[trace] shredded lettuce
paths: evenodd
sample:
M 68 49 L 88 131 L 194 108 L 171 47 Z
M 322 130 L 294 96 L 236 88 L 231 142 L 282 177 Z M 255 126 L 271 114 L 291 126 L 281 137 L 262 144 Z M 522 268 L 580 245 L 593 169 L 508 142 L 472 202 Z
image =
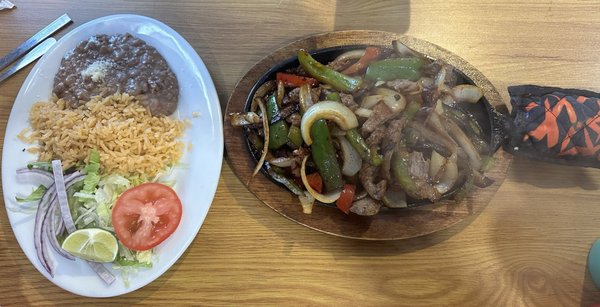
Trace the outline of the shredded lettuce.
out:
M 16 196 L 16 201 L 19 203 L 25 203 L 29 202 L 38 201 L 42 198 L 47 189 L 44 185 L 40 185 L 35 189 L 34 189 L 30 195 L 23 197 Z
M 136 175 L 128 178 L 132 186 L 136 186 L 141 184 L 144 183 L 148 182 L 148 180 L 147 179 L 142 177 L 138 175 Z
M 106 203 L 98 203 L 97 207 L 96 208 L 96 213 L 98 217 L 100 225 L 105 228 L 110 226 L 108 225 L 112 225 L 111 216 L 111 205 Z
M 36 202 L 29 202 L 27 203 L 19 204 L 7 203 L 6 202 L 5 207 L 12 212 L 28 214 L 28 215 L 33 214 L 37 211 L 38 207 L 38 203 Z
M 76 192 L 72 195 L 80 199 L 95 199 L 95 195 L 93 193 L 79 192 Z
M 92 150 L 89 157 L 89 163 L 83 168 L 83 172 L 86 174 L 86 178 L 84 179 L 84 183 L 83 190 L 80 192 L 87 193 L 92 193 L 95 191 L 98 184 L 101 178 L 99 174 L 100 166 L 100 156 L 97 150 Z
M 90 153 L 89 160 L 88 164 L 84 167 L 83 171 L 87 174 L 92 173 L 98 173 L 100 168 L 100 156 L 98 151 L 93 149 Z
M 27 164 L 27 168 L 30 169 L 39 169 L 46 170 L 51 172 L 52 170 L 52 165 L 50 161 L 40 161 L 38 162 L 31 162 Z
M 82 192 L 86 193 L 90 193 L 94 192 L 100 180 L 100 175 L 96 173 L 87 173 L 85 178 L 84 181 L 84 185 L 82 191 Z
M 152 265 L 152 261 L 154 256 L 153 250 L 151 249 L 149 250 L 136 252 L 136 258 L 140 264 Z
M 147 268 L 151 268 L 152 266 L 152 262 L 148 261 L 143 261 L 143 262 L 136 260 L 129 260 L 121 258 L 116 260 L 115 263 L 122 267 L 128 267 Z
M 119 249 L 118 254 L 113 266 L 113 269 L 120 271 L 121 275 L 126 287 L 129 287 L 129 279 L 131 275 L 137 273 L 139 269 L 146 269 L 152 267 L 153 259 L 155 255 L 152 249 L 150 250 L 138 252 L 130 250 L 123 245 L 119 241 Z
M 124 186 L 128 188 L 131 186 L 130 181 L 126 178 L 120 175 L 114 174 L 112 174 L 102 179 L 100 183 L 104 185 L 109 185 Z
M 114 233 L 114 229 L 112 223 L 112 209 L 120 194 L 132 187 L 149 181 L 147 177 L 137 176 L 126 177 L 116 174 L 101 176 L 100 171 L 101 166 L 99 153 L 95 150 L 90 153 L 87 165 L 83 166 L 82 171 L 86 174 L 86 178 L 78 186 L 73 188 L 68 194 L 70 203 L 74 205 L 72 214 L 78 229 L 94 227 L 105 229 Z M 130 276 L 135 273 L 140 269 L 151 268 L 156 256 L 153 250 L 143 251 L 141 252 L 130 250 L 119 242 L 119 251 L 116 259 L 113 263 L 113 268 L 119 270 L 126 285 L 128 285 Z M 160 179 L 170 185 L 174 185 L 174 181 L 168 178 L 173 170 L 168 170 Z

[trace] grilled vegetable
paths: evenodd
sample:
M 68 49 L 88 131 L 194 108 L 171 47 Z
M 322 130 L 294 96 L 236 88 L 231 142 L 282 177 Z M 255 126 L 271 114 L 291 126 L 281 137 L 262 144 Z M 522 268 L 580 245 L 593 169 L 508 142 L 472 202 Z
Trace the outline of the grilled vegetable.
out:
M 308 84 L 312 86 L 316 86 L 318 85 L 318 81 L 316 79 L 307 77 L 290 74 L 282 72 L 277 72 L 276 77 L 277 81 L 281 81 L 287 87 L 299 87 L 305 84 Z
M 326 121 L 322 119 L 315 121 L 311 128 L 311 135 L 314 141 L 311 146 L 311 151 L 312 157 L 323 180 L 326 191 L 330 192 L 339 189 L 343 186 L 344 182 L 342 178 L 340 167 L 336 157 L 335 150 L 332 143 L 328 127 Z
M 323 101 L 313 105 L 306 111 L 302 117 L 301 126 L 304 142 L 308 145 L 312 145 L 312 140 L 310 132 L 309 132 L 314 122 L 320 119 L 328 119 L 334 121 L 341 129 L 346 130 L 354 128 L 358 126 L 358 122 L 356 117 L 353 112 L 341 103 L 334 101 Z
M 382 164 L 382 156 L 378 154 L 376 150 L 369 148 L 365 141 L 358 131 L 357 129 L 349 129 L 346 133 L 346 138 L 352 146 L 359 154 L 363 160 L 371 164 L 376 166 Z
M 323 203 L 332 203 L 339 199 L 341 193 L 341 189 L 337 189 L 330 191 L 326 194 L 322 194 L 316 190 L 312 187 L 306 174 L 306 162 L 309 156 L 307 156 L 302 160 L 301 171 L 301 177 L 302 181 L 306 188 L 308 193 L 315 199 Z
M 382 54 L 382 49 L 378 47 L 367 47 L 362 57 L 355 63 L 341 72 L 345 74 L 352 75 L 364 72 L 366 69 L 368 64 L 378 59 Z
M 480 88 L 476 86 L 469 84 L 463 84 L 455 86 L 451 90 L 451 94 L 457 102 L 464 102 L 473 104 L 478 102 L 483 96 L 483 94 Z
M 272 95 L 267 102 L 266 106 L 267 110 L 267 115 L 270 123 L 269 130 L 269 149 L 277 149 L 286 144 L 288 140 L 288 126 L 286 122 L 280 119 L 280 120 L 273 123 L 273 119 L 279 116 L 279 108 L 277 104 L 276 97 L 275 95 Z
M 229 115 L 229 119 L 230 121 L 233 126 L 242 126 L 261 123 L 261 118 L 256 113 L 252 112 L 248 112 L 244 113 L 237 112 L 235 113 L 230 113 Z
M 301 131 L 301 129 L 297 126 L 291 125 L 289 128 L 287 137 L 289 141 L 288 144 L 289 145 L 293 148 L 298 148 L 302 146 L 303 142 Z
M 416 199 L 427 199 L 434 201 L 440 198 L 441 194 L 432 186 L 426 182 L 413 178 L 410 171 L 411 167 L 410 163 L 411 159 L 410 155 L 406 149 L 401 146 L 398 146 L 392 160 L 391 166 L 396 180 L 404 190 L 408 196 L 410 196 Z
M 368 67 L 365 76 L 366 79 L 372 81 L 388 81 L 398 79 L 407 79 L 413 81 L 420 79 L 420 74 L 419 70 L 423 64 L 421 59 L 411 57 L 409 58 L 398 58 L 386 59 L 371 63 Z
M 345 184 L 340 195 L 340 196 L 336 202 L 336 206 L 343 212 L 347 214 L 348 214 L 352 205 L 352 204 L 356 189 L 356 186 L 352 184 Z
M 252 143 L 257 150 L 262 147 L 261 155 L 259 160 L 252 173 L 252 177 L 254 177 L 262 167 L 268 153 L 270 134 L 267 115 L 266 117 L 267 109 L 263 100 L 261 97 L 257 97 L 252 100 L 259 107 L 262 114 L 263 128 L 264 141 L 260 140 L 256 134 L 250 134 L 255 137 L 250 139 Z
M 332 92 L 326 95 L 325 100 L 340 102 L 341 102 L 341 98 L 338 92 Z
M 324 83 L 332 86 L 336 89 L 345 92 L 353 92 L 359 89 L 362 84 L 362 80 L 358 78 L 354 78 L 334 70 L 318 62 L 307 52 L 302 49 L 298 51 L 298 59 L 301 66 L 314 78 Z
M 354 148 L 346 138 L 342 136 L 338 136 L 337 138 L 340 146 L 343 159 L 343 164 L 342 171 L 343 175 L 348 176 L 352 176 L 356 175 L 362 166 L 362 160 L 360 155 Z
M 268 172 L 269 176 L 275 180 L 276 181 L 282 184 L 287 188 L 294 194 L 299 196 L 304 194 L 301 188 L 292 180 L 281 174 L 277 172 L 272 168 L 269 168 Z
M 269 147 L 263 154 L 269 175 L 298 196 L 304 213 L 310 213 L 314 203 L 335 203 L 342 212 L 367 216 L 377 214 L 383 204 L 388 208 L 407 208 L 413 200 L 436 201 L 452 192 L 461 200 L 474 186 L 484 187 L 494 182 L 484 174 L 494 164 L 487 138 L 475 117 L 464 109 L 467 103 L 479 103 L 482 91 L 474 85 L 460 83 L 462 79 L 455 68 L 439 60 L 433 61 L 395 41 L 392 48 L 371 47 L 349 51 L 326 65 L 317 61 L 303 49 L 298 51 L 299 67 L 292 67 L 277 73 L 275 78 L 259 88 L 260 94 L 252 103 L 252 113 L 236 114 L 254 148 Z M 266 101 L 260 114 L 256 109 L 260 101 Z

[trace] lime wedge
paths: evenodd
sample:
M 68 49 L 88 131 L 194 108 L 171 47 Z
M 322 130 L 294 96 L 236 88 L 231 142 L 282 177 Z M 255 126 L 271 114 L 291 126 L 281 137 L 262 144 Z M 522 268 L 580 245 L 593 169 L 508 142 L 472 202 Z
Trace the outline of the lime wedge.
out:
M 97 228 L 85 229 L 77 230 L 67 236 L 67 238 L 63 241 L 62 248 L 69 253 L 82 259 L 95 262 L 111 262 L 115 260 L 118 252 L 118 244 L 114 235 L 105 230 Z

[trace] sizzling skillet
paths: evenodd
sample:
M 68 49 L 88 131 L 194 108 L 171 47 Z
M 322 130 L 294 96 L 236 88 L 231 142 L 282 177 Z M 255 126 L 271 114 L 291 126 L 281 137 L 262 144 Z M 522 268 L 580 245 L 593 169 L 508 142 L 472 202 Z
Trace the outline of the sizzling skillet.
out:
M 472 195 L 460 203 L 444 200 L 435 204 L 413 203 L 416 207 L 403 210 L 389 210 L 369 218 L 346 216 L 331 208 L 317 206 L 312 215 L 304 215 L 299 207 L 297 199 L 286 190 L 276 185 L 267 176 L 259 175 L 249 181 L 253 166 L 256 164 L 256 157 L 248 149 L 243 130 L 232 129 L 226 122 L 225 127 L 228 158 L 235 172 L 254 194 L 266 204 L 283 215 L 306 226 L 332 234 L 356 238 L 380 240 L 406 238 L 433 232 L 450 226 L 481 210 L 493 195 L 504 177 L 509 160 L 501 151 L 496 153 L 496 168 L 488 174 L 496 181 L 490 187 L 478 190 Z M 408 37 L 385 32 L 361 31 L 347 31 L 328 33 L 309 37 L 293 43 L 276 51 L 253 67 L 237 86 L 229 102 L 226 113 L 244 111 L 248 106 L 248 101 L 259 84 L 271 78 L 279 70 L 298 65 L 293 55 L 301 47 L 312 51 L 317 60 L 324 62 L 349 49 L 366 44 L 385 46 L 390 44 L 392 40 L 398 39 L 411 48 L 432 58 L 441 58 L 458 69 L 464 79 L 480 87 L 484 93 L 483 103 L 474 105 L 472 111 L 496 151 L 498 142 L 494 138 L 494 110 L 492 105 L 502 105 L 501 97 L 485 77 L 465 61 L 447 51 L 429 43 Z

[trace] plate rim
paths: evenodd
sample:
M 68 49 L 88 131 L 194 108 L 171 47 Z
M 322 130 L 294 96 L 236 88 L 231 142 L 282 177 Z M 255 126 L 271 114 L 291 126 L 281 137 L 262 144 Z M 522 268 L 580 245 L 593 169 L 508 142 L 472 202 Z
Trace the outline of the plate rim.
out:
M 135 14 L 112 14 L 90 20 L 72 29 L 58 40 L 46 54 L 37 61 L 21 85 L 10 111 L 5 130 L 3 144 L 2 165 L 8 164 L 7 150 L 9 143 L 13 142 L 12 138 L 17 136 L 8 135 L 8 129 L 12 122 L 11 118 L 17 104 L 28 91 L 31 84 L 38 76 L 39 71 L 43 68 L 52 51 L 66 43 L 79 33 L 93 27 L 102 27 L 102 23 L 108 21 L 116 21 L 133 24 L 148 24 L 161 30 L 169 37 L 177 41 L 182 47 L 182 54 L 174 53 L 179 59 L 183 54 L 191 64 L 192 62 L 200 74 L 194 74 L 198 81 L 198 87 L 202 89 L 206 98 L 206 106 L 211 113 L 208 117 L 201 113 L 200 120 L 209 119 L 209 126 L 213 129 L 211 134 L 210 143 L 216 145 L 210 150 L 221 163 L 215 163 L 209 175 L 214 176 L 214 180 L 205 185 L 207 190 L 205 194 L 207 203 L 201 216 L 195 216 L 193 220 L 198 221 L 189 226 L 195 235 L 184 238 L 182 246 L 175 254 L 164 262 L 164 266 L 150 276 L 147 280 L 133 287 L 118 285 L 119 280 L 106 288 L 107 293 L 85 293 L 59 282 L 44 271 L 37 265 L 38 261 L 34 252 L 31 258 L 27 253 L 24 246 L 15 234 L 15 214 L 20 214 L 11 211 L 7 205 L 10 201 L 10 196 L 14 196 L 14 192 L 7 191 L 6 185 L 2 184 L 5 206 L 12 232 L 23 253 L 34 267 L 48 280 L 59 287 L 74 294 L 89 297 L 113 297 L 132 292 L 144 287 L 158 279 L 174 265 L 188 249 L 198 234 L 206 218 L 214 200 L 220 178 L 224 148 L 223 137 L 223 118 L 219 98 L 211 75 L 204 62 L 195 49 L 184 37 L 168 25 L 161 21 L 147 16 Z M 10 179 L 5 167 L 2 167 L 2 181 L 6 182 L 14 179 Z M 191 132 L 183 134 L 191 137 L 195 136 Z M 194 159 L 190 150 L 189 162 Z M 164 56 L 166 60 L 170 56 Z M 184 158 L 186 153 L 184 148 Z M 186 171 L 186 176 L 190 174 Z M 122 32 L 130 31 L 127 29 Z M 110 290 L 112 286 L 114 290 Z

